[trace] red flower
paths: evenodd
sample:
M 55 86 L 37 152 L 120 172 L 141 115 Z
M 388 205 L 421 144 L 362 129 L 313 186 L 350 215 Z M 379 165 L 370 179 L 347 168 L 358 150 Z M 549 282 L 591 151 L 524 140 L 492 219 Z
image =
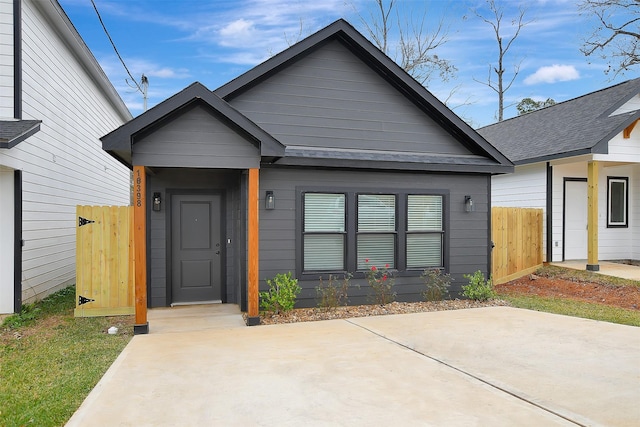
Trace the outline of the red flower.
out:
M 369 261 L 369 260 L 367 257 L 365 260 L 365 263 L 368 263 Z
M 377 271 L 377 268 L 374 266 L 372 266 L 371 269 L 371 271 Z
M 382 278 L 383 281 L 386 281 L 387 279 L 387 275 L 385 274 Z
M 389 264 L 387 264 L 389 263 L 385 264 L 385 268 L 389 269 L 387 268 L 389 268 Z

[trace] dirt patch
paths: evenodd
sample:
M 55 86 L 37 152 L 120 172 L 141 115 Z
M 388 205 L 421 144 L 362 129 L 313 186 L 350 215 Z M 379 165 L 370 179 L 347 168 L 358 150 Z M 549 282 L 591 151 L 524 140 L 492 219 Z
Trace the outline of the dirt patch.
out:
M 511 295 L 535 295 L 543 297 L 554 297 L 601 304 L 623 308 L 636 310 L 640 309 L 640 286 L 619 286 L 608 284 L 600 284 L 589 282 L 574 281 L 557 278 L 549 278 L 532 275 L 528 275 L 501 285 L 496 285 L 496 292 Z

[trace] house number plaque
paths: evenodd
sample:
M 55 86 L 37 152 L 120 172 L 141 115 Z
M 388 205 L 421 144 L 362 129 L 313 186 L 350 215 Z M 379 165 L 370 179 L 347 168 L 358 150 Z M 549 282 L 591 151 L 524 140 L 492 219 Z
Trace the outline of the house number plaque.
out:
M 142 207 L 142 180 L 140 168 L 136 169 L 136 175 L 134 180 L 135 194 L 135 206 L 138 207 Z

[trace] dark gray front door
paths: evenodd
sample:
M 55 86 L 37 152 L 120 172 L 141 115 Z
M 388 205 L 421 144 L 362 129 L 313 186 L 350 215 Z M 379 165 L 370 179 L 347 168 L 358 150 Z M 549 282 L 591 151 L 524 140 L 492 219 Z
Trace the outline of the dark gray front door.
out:
M 171 197 L 172 259 L 172 303 L 179 303 L 213 301 L 221 301 L 221 228 L 220 224 L 221 210 L 221 195 L 175 195 Z

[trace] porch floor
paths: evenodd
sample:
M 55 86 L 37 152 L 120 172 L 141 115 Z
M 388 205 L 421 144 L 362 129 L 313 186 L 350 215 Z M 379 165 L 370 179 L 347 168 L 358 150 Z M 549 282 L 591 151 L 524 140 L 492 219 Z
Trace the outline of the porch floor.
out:
M 640 266 L 636 266 L 604 261 L 600 261 L 599 264 L 600 270 L 595 273 L 627 279 L 640 281 Z M 587 260 L 569 260 L 571 261 L 557 262 L 553 262 L 549 265 L 579 270 L 586 270 Z
M 234 304 L 201 304 L 197 305 L 188 305 L 176 306 L 169 308 L 153 308 L 148 311 L 148 319 L 150 327 L 150 333 L 166 333 L 185 332 L 216 329 L 228 329 L 246 326 L 245 325 L 239 306 Z

